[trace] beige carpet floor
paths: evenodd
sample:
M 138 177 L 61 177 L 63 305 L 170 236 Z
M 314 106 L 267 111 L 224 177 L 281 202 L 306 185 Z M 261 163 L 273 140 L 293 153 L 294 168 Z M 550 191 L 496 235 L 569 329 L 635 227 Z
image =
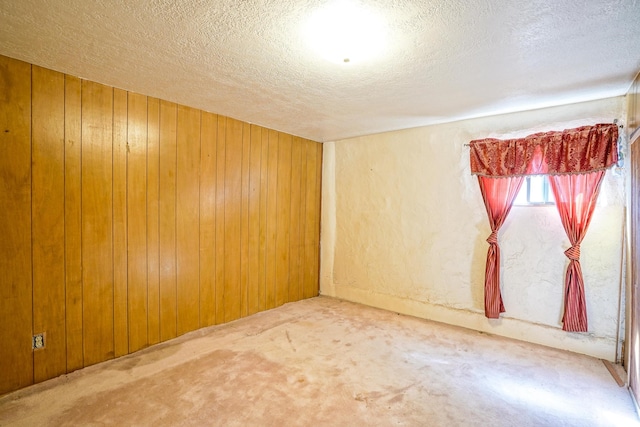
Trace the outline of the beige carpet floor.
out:
M 627 388 L 618 386 L 601 360 L 453 327 L 325 297 L 320 297 L 290 304 L 231 323 L 201 330 L 128 356 L 94 366 L 0 397 L 0 425 L 49 426 L 177 426 L 182 425 L 231 426 L 640 426 Z

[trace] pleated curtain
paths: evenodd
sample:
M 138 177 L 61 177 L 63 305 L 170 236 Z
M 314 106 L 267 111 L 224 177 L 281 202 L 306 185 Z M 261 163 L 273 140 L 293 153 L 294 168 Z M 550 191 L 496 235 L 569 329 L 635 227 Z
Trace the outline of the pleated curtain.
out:
M 486 239 L 489 244 L 485 273 L 485 290 L 484 294 L 485 314 L 487 318 L 498 318 L 505 310 L 500 290 L 500 250 L 498 242 L 498 232 L 507 217 L 524 179 L 520 176 L 497 178 L 478 176 L 479 185 L 488 216 L 492 234 Z
M 584 332 L 588 330 L 584 281 L 580 261 L 580 245 L 585 235 L 596 205 L 599 190 L 605 171 L 599 171 L 576 175 L 555 175 L 549 176 L 550 183 L 563 226 L 572 246 L 564 252 L 569 259 L 569 263 L 565 278 L 563 330 L 575 332 Z
M 564 253 L 570 259 L 565 278 L 563 331 L 586 332 L 588 328 L 585 292 L 580 262 L 580 245 L 585 235 L 595 207 L 600 186 L 605 170 L 618 162 L 617 152 L 618 127 L 614 124 L 597 124 L 562 131 L 538 133 L 523 138 L 503 140 L 491 138 L 470 141 L 470 164 L 472 174 L 477 175 L 491 228 L 491 234 L 487 240 L 489 244 L 485 274 L 485 315 L 489 318 L 497 318 L 505 309 L 500 290 L 500 252 L 498 242 L 498 232 L 509 212 L 524 177 L 528 175 L 548 175 L 562 222 L 572 246 Z

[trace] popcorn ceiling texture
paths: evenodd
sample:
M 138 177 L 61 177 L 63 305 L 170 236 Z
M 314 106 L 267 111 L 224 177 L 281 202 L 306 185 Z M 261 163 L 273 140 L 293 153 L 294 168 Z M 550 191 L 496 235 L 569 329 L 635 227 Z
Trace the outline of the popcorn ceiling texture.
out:
M 336 64 L 326 62 L 309 51 L 301 32 L 304 23 L 325 0 L 260 0 L 254 1 L 166 0 L 142 1 L 96 0 L 3 0 L 0 4 L 0 54 L 112 86 L 176 102 L 319 141 L 326 141 L 503 112 L 620 95 L 627 91 L 639 65 L 640 9 L 634 0 L 512 2 L 507 0 L 469 2 L 465 0 L 441 1 L 395 0 L 363 2 L 385 16 L 389 30 L 389 47 L 381 57 L 366 63 Z

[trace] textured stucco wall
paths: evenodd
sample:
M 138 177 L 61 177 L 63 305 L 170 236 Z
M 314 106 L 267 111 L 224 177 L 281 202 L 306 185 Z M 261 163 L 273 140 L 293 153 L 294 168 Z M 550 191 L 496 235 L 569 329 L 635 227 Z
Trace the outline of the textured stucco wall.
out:
M 321 293 L 413 315 L 613 360 L 619 334 L 619 308 L 624 207 L 624 170 L 611 170 L 607 172 L 590 228 L 582 245 L 582 263 L 586 286 L 589 332 L 583 334 L 562 332 L 561 327 L 564 274 L 568 261 L 562 252 L 570 246 L 555 207 L 514 207 L 500 233 L 502 256 L 502 289 L 506 311 L 500 320 L 487 320 L 483 314 L 483 283 L 489 226 L 476 178 L 470 175 L 466 143 L 475 138 L 524 136 L 539 131 L 556 130 L 624 118 L 625 106 L 623 97 L 591 102 L 483 118 L 324 143 Z

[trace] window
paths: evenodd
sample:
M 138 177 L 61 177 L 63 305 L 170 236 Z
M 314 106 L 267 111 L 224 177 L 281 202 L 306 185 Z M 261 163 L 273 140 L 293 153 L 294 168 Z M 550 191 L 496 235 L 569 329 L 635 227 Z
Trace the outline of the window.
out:
M 513 205 L 520 206 L 552 205 L 556 203 L 547 176 L 528 176 L 525 179 Z

